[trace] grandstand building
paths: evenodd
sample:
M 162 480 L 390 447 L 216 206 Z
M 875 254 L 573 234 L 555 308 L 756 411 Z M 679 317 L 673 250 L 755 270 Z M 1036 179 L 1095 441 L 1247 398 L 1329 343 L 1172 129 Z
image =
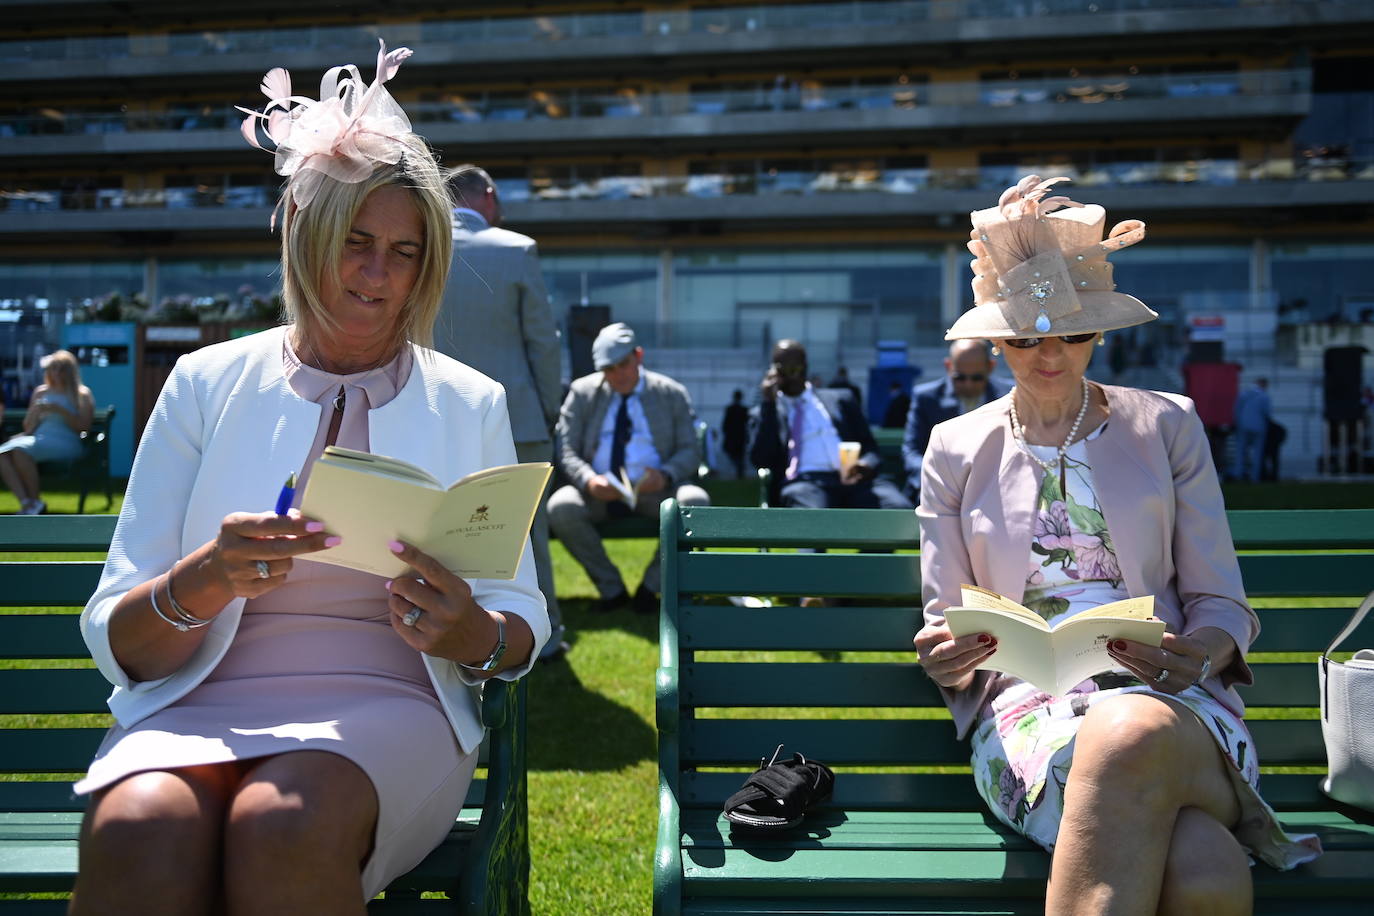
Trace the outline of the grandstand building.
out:
M 822 376 L 844 363 L 862 381 L 879 341 L 903 341 L 914 364 L 936 373 L 943 331 L 969 302 L 968 211 L 992 205 L 1002 189 L 1026 173 L 1072 177 L 1071 194 L 1149 223 L 1150 240 L 1115 258 L 1117 283 L 1161 312 L 1160 322 L 1115 334 L 1092 375 L 1182 390 L 1181 361 L 1218 357 L 1244 364 L 1244 376 L 1267 375 L 1288 434 L 1285 473 L 1311 474 L 1322 449 L 1322 351 L 1332 344 L 1374 344 L 1374 9 L 1368 0 L 886 0 L 738 4 L 703 0 L 566 0 L 556 3 L 239 1 L 202 18 L 174 0 L 0 0 L 0 314 L 46 314 L 49 328 L 71 309 L 132 317 L 146 303 L 149 321 L 252 320 L 276 288 L 276 239 L 267 228 L 279 186 L 268 156 L 245 145 L 234 106 L 260 107 L 259 77 L 282 65 L 304 91 L 329 67 L 352 61 L 371 80 L 378 38 L 416 50 L 389 88 L 448 165 L 478 162 L 499 182 L 509 226 L 537 238 L 556 312 L 573 328 L 577 306 L 601 306 L 638 329 L 653 365 L 687 381 L 706 420 L 716 422 L 732 388 L 756 385 L 770 339 L 789 335 L 805 341 Z

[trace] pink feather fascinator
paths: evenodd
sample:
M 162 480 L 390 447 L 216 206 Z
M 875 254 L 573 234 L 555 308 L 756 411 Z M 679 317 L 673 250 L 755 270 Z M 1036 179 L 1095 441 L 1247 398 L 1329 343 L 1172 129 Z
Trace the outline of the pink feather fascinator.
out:
M 331 67 L 321 79 L 319 100 L 292 95 L 290 74 L 283 68 L 273 68 L 264 77 L 260 88 L 269 101 L 261 112 L 239 107 L 246 116 L 241 131 L 250 146 L 267 149 L 258 139 L 259 126 L 274 145 L 276 173 L 289 178 L 287 191 L 299 210 L 309 206 L 325 177 L 353 184 L 367 179 L 379 164 L 395 164 L 401 160 L 412 127 L 408 117 L 384 87 L 413 51 L 404 47 L 388 52 L 381 39 L 374 82 L 365 86 L 356 65 Z

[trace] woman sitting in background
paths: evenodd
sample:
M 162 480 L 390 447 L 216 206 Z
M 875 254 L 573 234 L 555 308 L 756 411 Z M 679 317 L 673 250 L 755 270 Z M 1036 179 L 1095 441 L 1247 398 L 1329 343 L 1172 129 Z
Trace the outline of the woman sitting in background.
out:
M 23 423 L 23 432 L 0 445 L 0 477 L 19 499 L 21 516 L 42 514 L 47 508 L 41 497 L 38 463 L 48 461 L 72 461 L 81 455 L 81 434 L 90 429 L 94 409 L 92 392 L 81 383 L 79 365 L 74 355 L 66 350 L 59 350 L 43 358 L 44 381 L 34 390 Z
M 1051 914 L 1245 914 L 1252 908 L 1248 854 L 1282 870 L 1317 856 L 1316 838 L 1288 836 L 1257 791 L 1259 764 L 1235 686 L 1253 680 L 1244 656 L 1259 627 L 1248 605 L 1206 436 L 1192 402 L 1183 396 L 1093 383 L 1084 376 L 1103 333 L 1156 319 L 1146 304 L 1115 289 L 1106 255 L 1143 239 L 1145 226 L 1136 219 L 1117 224 L 1104 240 L 1104 209 L 1046 195 L 1054 182 L 1031 176 L 1003 194 L 998 206 L 971 214 L 975 305 L 949 329 L 946 339 L 984 338 L 999 344 L 1016 384 L 1012 393 L 934 428 L 923 462 L 920 506 L 922 583 L 926 623 L 914 640 L 926 672 L 941 687 L 960 737 L 972 735 L 972 768 L 979 793 L 1000 821 L 1053 853 L 1045 910 Z M 958 604 L 964 582 L 994 590 L 1040 614 L 1051 625 L 1112 600 L 1150 595 L 1168 628 L 1159 647 L 1118 639 L 1108 646 L 1117 668 L 1054 697 L 1014 677 L 978 667 L 997 656 L 998 642 L 988 633 L 952 636 L 943 609 Z

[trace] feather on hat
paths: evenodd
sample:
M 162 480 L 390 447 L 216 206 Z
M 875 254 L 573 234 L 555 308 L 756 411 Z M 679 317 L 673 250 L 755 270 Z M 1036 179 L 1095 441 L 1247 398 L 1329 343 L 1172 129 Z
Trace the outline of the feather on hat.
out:
M 274 145 L 276 173 L 288 177 L 288 192 L 298 209 L 308 206 L 326 176 L 345 183 L 356 183 L 370 176 L 378 164 L 395 164 L 401 160 L 412 127 L 408 117 L 383 86 L 413 52 L 404 47 L 388 52 L 381 38 L 374 83 L 365 87 L 356 65 L 333 67 L 322 76 L 319 101 L 291 94 L 291 77 L 285 68 L 274 68 L 264 76 L 260 89 L 270 100 L 261 112 L 238 107 L 246 116 L 241 129 L 249 145 L 267 150 L 258 140 L 259 121 Z
M 1068 179 L 1060 177 L 1043 180 L 1031 174 L 1003 193 L 996 207 L 973 212 L 971 239 L 967 246 L 972 255 L 974 307 L 962 315 L 946 333 L 945 340 L 966 338 L 1000 339 L 1099 332 L 1141 324 L 1157 318 L 1158 314 L 1134 297 L 1116 291 L 1107 254 L 1143 240 L 1146 224 L 1134 219 L 1117 223 L 1104 239 L 1105 211 L 1099 204 L 1083 205 L 1064 196 L 1048 196 L 1052 186 Z

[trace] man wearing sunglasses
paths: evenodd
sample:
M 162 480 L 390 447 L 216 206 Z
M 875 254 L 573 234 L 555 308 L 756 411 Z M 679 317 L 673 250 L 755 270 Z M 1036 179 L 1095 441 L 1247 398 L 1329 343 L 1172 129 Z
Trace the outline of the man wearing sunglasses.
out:
M 933 428 L 937 423 L 966 413 L 1007 393 L 1010 386 L 993 378 L 991 374 L 996 364 L 987 341 L 976 339 L 962 339 L 953 342 L 944 361 L 945 375 L 938 379 L 914 386 L 906 422 L 902 450 L 907 476 L 905 495 L 915 504 L 919 502 L 922 461 Z

